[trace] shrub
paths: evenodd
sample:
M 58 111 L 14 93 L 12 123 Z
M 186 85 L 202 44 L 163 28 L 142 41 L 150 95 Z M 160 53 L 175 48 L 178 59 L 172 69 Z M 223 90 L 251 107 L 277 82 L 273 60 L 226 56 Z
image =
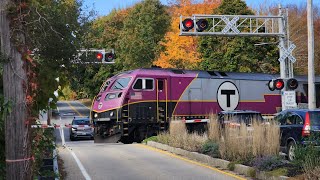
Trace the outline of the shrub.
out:
M 147 143 L 149 141 L 155 141 L 156 143 L 157 139 L 157 136 L 152 136 L 148 138 L 143 140 L 142 143 Z
M 208 139 L 215 142 L 219 142 L 221 135 L 221 133 L 220 128 L 221 130 L 220 123 L 218 121 L 218 117 L 216 115 L 212 114 L 211 116 L 210 114 L 210 121 L 208 127 L 209 125 L 208 130 Z
M 245 123 L 241 123 L 240 126 L 232 127 L 226 125 L 223 130 L 219 132 L 221 136 L 218 141 L 220 154 L 222 158 L 232 161 L 237 161 L 246 162 L 250 161 L 255 157 L 261 157 L 269 155 L 277 155 L 279 152 L 280 144 L 280 131 L 279 127 L 276 122 L 272 121 L 265 123 L 258 120 L 253 119 L 253 123 L 252 127 L 248 127 Z M 214 129 L 219 129 L 219 127 L 214 128 L 210 126 L 209 131 Z M 209 137 L 213 137 L 210 134 L 214 134 L 210 131 L 209 133 Z M 231 118 L 232 121 L 232 117 L 228 117 Z
M 228 170 L 233 171 L 235 168 L 235 164 L 237 163 L 233 162 L 230 162 L 227 166 Z
M 320 179 L 320 156 L 316 157 L 314 157 L 307 155 L 303 164 L 303 169 L 305 173 L 305 178 L 308 179 L 312 180 L 315 179 Z
M 195 133 L 188 134 L 187 131 L 185 123 L 184 123 L 180 121 L 171 121 L 170 125 L 169 132 L 159 134 L 157 137 L 157 141 L 160 143 L 166 144 L 172 146 L 172 147 L 181 148 L 189 151 L 200 152 L 202 147 L 204 143 L 208 140 L 207 135 L 203 134 L 202 135 Z
M 254 159 L 252 163 L 253 166 L 259 170 L 264 171 L 271 171 L 280 167 L 283 167 L 286 163 L 281 157 L 277 156 L 265 156 L 263 157 L 259 157 Z
M 201 149 L 201 153 L 206 154 L 212 157 L 216 157 L 214 158 L 220 157 L 219 152 L 219 144 L 215 143 L 215 142 L 208 140 L 210 141 L 206 141 L 203 145 Z

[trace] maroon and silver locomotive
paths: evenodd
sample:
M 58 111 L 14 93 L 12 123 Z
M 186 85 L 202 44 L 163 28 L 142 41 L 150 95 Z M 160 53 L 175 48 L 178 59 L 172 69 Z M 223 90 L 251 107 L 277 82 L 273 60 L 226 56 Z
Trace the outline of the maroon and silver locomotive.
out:
M 125 143 L 138 142 L 161 131 L 167 130 L 170 119 L 184 120 L 190 127 L 194 127 L 207 123 L 208 117 L 211 113 L 216 114 L 223 110 L 253 110 L 261 112 L 263 114 L 275 114 L 281 107 L 281 90 L 271 91 L 267 85 L 270 80 L 276 78 L 276 75 L 256 73 L 231 73 L 208 71 L 197 71 L 173 69 L 149 68 L 151 69 L 140 69 L 124 72 L 114 76 L 104 82 L 99 93 L 93 101 L 91 116 L 95 126 L 95 142 L 114 142 L 121 141 Z M 304 85 L 299 86 L 297 90 L 299 94 L 298 101 L 303 101 L 306 96 Z M 305 78 L 296 78 L 300 81 L 305 81 Z

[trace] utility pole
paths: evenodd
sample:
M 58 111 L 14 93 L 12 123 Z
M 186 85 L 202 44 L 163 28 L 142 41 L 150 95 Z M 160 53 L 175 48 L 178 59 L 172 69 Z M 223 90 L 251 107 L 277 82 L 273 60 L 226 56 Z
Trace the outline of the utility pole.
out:
M 312 0 L 308 0 L 307 3 L 307 15 L 308 35 L 308 105 L 309 109 L 314 109 L 316 108 L 315 89 L 315 82 L 314 63 L 314 38 L 313 21 L 313 17 Z

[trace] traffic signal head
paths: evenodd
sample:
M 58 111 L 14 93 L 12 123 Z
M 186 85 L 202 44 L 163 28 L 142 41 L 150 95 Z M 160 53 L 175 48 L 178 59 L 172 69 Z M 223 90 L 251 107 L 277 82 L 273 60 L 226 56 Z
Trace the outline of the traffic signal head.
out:
M 106 53 L 106 61 L 108 62 L 112 62 L 115 58 L 115 54 L 114 54 L 110 52 L 111 53 Z
M 196 22 L 197 28 L 195 29 L 199 32 L 201 32 L 207 29 L 208 27 L 208 21 L 205 19 L 200 19 Z
M 183 31 L 187 31 L 191 30 L 194 26 L 194 23 L 192 19 L 188 18 L 182 21 L 182 29 Z
M 100 62 L 102 62 L 104 58 L 104 54 L 100 52 L 99 51 L 96 55 L 96 59 Z
M 268 86 L 271 91 L 278 90 L 282 90 L 284 87 L 284 81 L 281 79 L 273 79 L 268 82 Z
M 296 79 L 292 78 L 290 79 L 288 79 L 286 83 L 288 89 L 291 90 L 295 90 L 298 86 L 298 81 Z
M 194 28 L 195 24 L 194 25 L 194 20 L 190 18 L 189 18 L 182 20 L 182 31 L 188 31 Z M 196 26 L 196 31 L 201 32 L 207 29 L 209 25 L 207 20 L 205 19 L 199 19 L 198 21 L 197 19 Z

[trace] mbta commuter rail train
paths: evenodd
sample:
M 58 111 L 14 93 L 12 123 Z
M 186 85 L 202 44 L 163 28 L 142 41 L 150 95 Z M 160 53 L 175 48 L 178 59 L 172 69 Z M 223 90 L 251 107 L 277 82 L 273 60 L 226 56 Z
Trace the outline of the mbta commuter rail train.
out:
M 151 69 L 138 69 L 121 73 L 110 78 L 102 85 L 99 93 L 93 101 L 92 105 L 91 118 L 95 126 L 95 142 L 114 142 L 121 141 L 125 143 L 139 142 L 145 138 L 156 134 L 160 131 L 166 130 L 171 119 L 183 120 L 190 127 L 196 127 L 208 121 L 209 114 L 213 113 L 217 113 L 223 110 L 255 110 L 265 114 L 273 114 L 281 109 L 281 99 L 280 90 L 271 91 L 266 84 L 272 79 L 277 79 L 276 75 L 256 73 L 231 73 L 207 71 L 197 71 L 173 69 L 149 68 Z M 296 91 L 298 103 L 307 103 L 307 81 L 306 77 L 294 77 L 299 81 L 299 85 Z M 318 76 L 316 82 L 320 82 Z M 318 84 L 315 88 L 319 89 Z M 319 93 L 316 98 L 319 99 Z

